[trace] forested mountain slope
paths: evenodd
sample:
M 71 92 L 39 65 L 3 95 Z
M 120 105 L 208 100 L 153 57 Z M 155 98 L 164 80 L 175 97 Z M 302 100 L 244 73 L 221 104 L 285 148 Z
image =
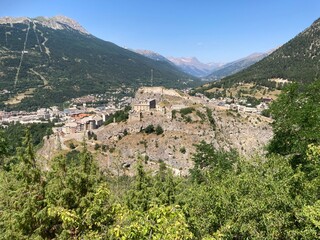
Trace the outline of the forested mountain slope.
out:
M 112 43 L 97 38 L 89 34 L 78 24 L 74 21 L 65 17 L 44 18 L 40 17 L 35 19 L 25 18 L 0 18 L 0 89 L 5 90 L 0 96 L 1 103 L 11 98 L 15 98 L 19 94 L 24 94 L 30 96 L 24 99 L 19 104 L 21 108 L 34 108 L 38 106 L 48 106 L 61 103 L 73 97 L 94 93 L 103 93 L 108 89 L 114 89 L 123 85 L 134 88 L 144 85 L 150 85 L 151 69 L 153 69 L 153 84 L 179 88 L 194 84 L 193 78 L 168 63 L 156 61 L 120 47 Z
M 238 82 L 253 82 L 262 84 L 268 81 L 268 79 L 275 78 L 279 78 L 288 79 L 289 81 L 310 82 L 319 77 L 320 71 L 320 17 L 308 28 L 302 32 L 259 62 L 244 70 L 238 73 L 223 79 L 222 81 L 228 86 Z

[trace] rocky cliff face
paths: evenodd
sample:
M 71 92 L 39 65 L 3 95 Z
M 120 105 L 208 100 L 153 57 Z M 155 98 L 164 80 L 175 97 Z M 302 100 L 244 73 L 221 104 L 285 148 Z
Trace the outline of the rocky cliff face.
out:
M 19 17 L 15 18 L 11 17 L 4 17 L 0 18 L 0 24 L 10 24 L 10 25 L 18 23 L 22 23 L 27 24 L 31 22 L 35 24 L 40 24 L 46 27 L 57 30 L 57 29 L 61 30 L 69 28 L 76 30 L 84 34 L 89 34 L 78 22 L 65 16 L 55 16 L 50 18 L 46 17 L 29 18 L 27 17 Z
M 127 122 L 109 124 L 94 131 L 97 136 L 97 141 L 90 140 L 88 143 L 89 149 L 96 153 L 101 167 L 116 174 L 134 174 L 134 167 L 138 158 L 143 159 L 147 168 L 153 171 L 157 171 L 159 162 L 163 161 L 177 174 L 186 175 L 193 166 L 192 156 L 195 151 L 195 145 L 203 141 L 213 144 L 214 148 L 226 150 L 235 149 L 242 155 L 247 156 L 264 152 L 263 148 L 272 137 L 272 130 L 270 124 L 270 119 L 255 114 L 239 113 L 228 111 L 212 104 L 203 99 L 178 92 L 162 90 L 158 88 L 153 92 L 148 88 L 137 92 L 136 99 L 147 99 L 151 97 L 157 99 L 159 107 L 155 110 L 140 113 L 132 111 Z M 83 137 L 83 133 L 76 135 L 67 135 L 60 139 L 66 150 L 70 141 L 78 141 L 79 147 Z M 146 133 L 142 131 L 150 125 L 159 126 L 165 131 L 161 134 L 151 133 Z M 92 149 L 96 143 L 104 147 L 104 152 L 100 149 L 96 151 Z M 178 109 L 190 108 L 193 111 L 187 114 L 183 114 L 183 110 Z M 208 111 L 211 115 L 213 120 L 209 120 Z M 47 149 L 46 152 L 54 152 L 54 150 Z M 57 146 L 51 141 L 51 146 Z

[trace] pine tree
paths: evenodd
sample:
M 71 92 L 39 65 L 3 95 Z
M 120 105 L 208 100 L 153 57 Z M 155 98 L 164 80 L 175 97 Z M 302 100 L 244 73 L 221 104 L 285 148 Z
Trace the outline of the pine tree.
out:
M 159 166 L 159 170 L 158 172 L 154 178 L 153 191 L 153 202 L 158 203 L 156 204 L 167 206 L 175 203 L 176 188 L 177 184 L 174 178 L 172 171 L 166 167 L 166 164 L 162 161 L 161 160 Z
M 126 202 L 129 209 L 133 209 L 141 211 L 146 211 L 150 208 L 151 202 L 151 186 L 152 186 L 150 177 L 148 175 L 145 171 L 142 164 L 142 160 L 140 159 L 139 158 L 138 163 L 136 170 L 137 171 L 133 185 L 132 189 L 129 190 L 126 198 Z
M 9 171 L 1 171 L 0 194 L 0 208 L 2 212 L 0 215 L 0 239 L 23 239 L 40 238 L 46 235 L 45 230 L 45 224 L 46 220 L 44 211 L 46 206 L 45 199 L 45 194 L 44 190 L 46 182 L 41 173 L 41 171 L 37 165 L 33 148 L 31 134 L 28 128 L 23 142 L 23 147 L 19 149 L 16 164 L 13 165 Z

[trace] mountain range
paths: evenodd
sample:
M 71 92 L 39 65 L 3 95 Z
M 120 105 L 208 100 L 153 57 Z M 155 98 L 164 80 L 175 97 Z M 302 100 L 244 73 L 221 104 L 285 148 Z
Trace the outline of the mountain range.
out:
M 151 71 L 153 75 L 153 84 L 177 88 L 197 85 L 198 79 L 185 73 L 175 66 L 167 62 L 153 60 L 131 51 L 120 47 L 113 43 L 102 40 L 90 34 L 77 22 L 64 16 L 48 18 L 43 17 L 33 18 L 24 17 L 18 18 L 5 17 L 0 19 L 0 86 L 1 90 L 0 101 L 4 109 L 4 102 L 13 104 L 7 104 L 5 108 L 32 109 L 60 104 L 74 97 L 97 93 L 101 94 L 111 89 L 116 89 L 122 86 L 135 89 L 141 86 L 150 85 Z M 22 99 L 17 101 L 18 97 Z
M 249 67 L 250 66 L 261 60 L 270 54 L 272 51 L 265 53 L 254 53 L 248 56 L 232 62 L 223 65 L 215 70 L 207 76 L 208 79 L 213 80 L 218 80 L 225 77 L 229 76 Z
M 184 72 L 197 77 L 205 77 L 216 69 L 224 65 L 221 63 L 203 63 L 199 61 L 196 57 L 184 57 L 178 58 L 172 57 L 168 57 L 168 59 L 181 69 Z
M 224 77 L 231 75 L 240 71 L 246 68 L 259 61 L 270 54 L 272 51 L 265 53 L 255 53 L 248 56 L 232 62 L 226 63 L 215 63 L 217 62 L 205 63 L 201 62 L 195 57 L 165 57 L 155 52 L 148 50 L 133 50 L 140 54 L 150 58 L 154 60 L 167 62 L 175 65 L 181 70 L 186 73 L 196 77 L 202 78 L 208 80 L 218 80 Z
M 215 63 L 206 64 L 202 63 L 196 58 L 166 58 L 154 52 L 145 50 L 133 51 L 120 47 L 113 43 L 99 39 L 92 35 L 74 20 L 63 16 L 49 18 L 44 17 L 32 18 L 23 17 L 17 18 L 5 17 L 0 19 L 0 107 L 7 110 L 18 109 L 35 109 L 60 104 L 72 98 L 92 94 L 103 94 L 122 91 L 121 88 L 130 88 L 134 90 L 141 86 L 154 85 L 177 88 L 193 87 L 202 83 L 198 77 L 213 80 L 224 78 L 220 81 L 226 86 L 241 82 L 254 82 L 267 86 L 270 78 L 280 78 L 292 81 L 309 82 L 319 77 L 320 63 L 320 19 L 316 20 L 310 27 L 271 53 L 253 54 L 247 57 L 227 64 Z

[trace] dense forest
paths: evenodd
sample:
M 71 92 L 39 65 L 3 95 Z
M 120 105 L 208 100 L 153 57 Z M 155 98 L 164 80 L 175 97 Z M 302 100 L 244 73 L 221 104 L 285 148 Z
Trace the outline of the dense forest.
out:
M 35 156 L 30 129 L 26 129 L 21 146 L 14 155 L 9 156 L 7 150 L 11 144 L 3 132 L 0 138 L 1 168 L 0 173 L 0 239 L 7 239 L 320 239 L 320 233 L 320 120 L 319 104 L 320 100 L 320 80 L 306 87 L 295 84 L 287 87 L 276 102 L 271 105 L 271 113 L 274 119 L 274 137 L 268 147 L 268 155 L 244 159 L 234 151 L 226 152 L 215 149 L 210 144 L 203 142 L 196 144 L 197 151 L 192 158 L 194 165 L 188 177 L 175 176 L 164 163 L 160 161 L 158 171 L 153 175 L 143 168 L 143 162 L 139 158 L 135 177 L 117 176 L 100 172 L 93 157 L 87 149 L 84 141 L 82 151 L 56 156 L 52 161 L 48 171 L 40 168 Z

